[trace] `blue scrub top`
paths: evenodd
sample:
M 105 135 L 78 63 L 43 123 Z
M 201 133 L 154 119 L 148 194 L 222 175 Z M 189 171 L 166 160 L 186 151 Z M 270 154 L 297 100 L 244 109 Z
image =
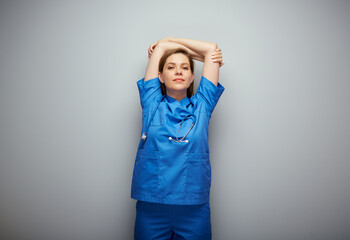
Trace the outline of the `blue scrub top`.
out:
M 162 96 L 159 77 L 146 81 L 142 78 L 137 83 L 139 91 L 142 110 L 142 134 L 148 128 L 146 141 L 140 140 L 136 156 L 133 174 L 131 190 L 131 198 L 144 201 L 167 204 L 189 205 L 200 204 L 209 202 L 209 197 L 211 182 L 211 168 L 209 155 L 208 136 L 208 126 L 211 115 L 218 101 L 224 90 L 224 88 L 219 82 L 217 87 L 206 78 L 202 76 L 201 81 L 198 87 L 195 95 L 190 98 L 186 97 L 180 101 L 166 95 Z M 174 142 L 168 138 L 179 139 L 186 135 L 192 124 L 194 125 L 184 140 L 188 140 L 188 142 Z

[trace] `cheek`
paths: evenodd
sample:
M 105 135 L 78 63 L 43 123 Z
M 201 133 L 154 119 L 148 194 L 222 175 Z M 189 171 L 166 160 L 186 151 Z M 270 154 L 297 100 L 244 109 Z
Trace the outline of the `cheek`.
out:
M 165 73 L 163 76 L 163 81 L 166 85 L 167 82 L 169 82 L 170 76 L 169 75 Z
M 163 78 L 163 81 L 165 85 L 168 85 L 170 81 L 166 78 Z
M 166 88 L 170 87 L 170 89 L 172 85 L 170 81 L 165 80 L 164 83 L 164 84 Z

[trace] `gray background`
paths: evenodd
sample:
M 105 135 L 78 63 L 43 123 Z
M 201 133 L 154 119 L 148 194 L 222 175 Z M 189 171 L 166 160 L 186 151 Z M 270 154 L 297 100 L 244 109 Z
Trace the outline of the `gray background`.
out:
M 225 64 L 220 70 L 220 81 L 226 89 L 213 114 L 210 125 L 210 144 L 212 171 L 211 203 L 213 240 L 341 240 L 350 239 L 350 207 L 349 178 L 350 135 L 349 83 L 350 1 L 129 1 L 9 1 L 0 2 L 0 111 L 1 115 L 0 130 L 0 207 L 1 239 L 90 240 L 133 239 L 136 200 L 130 198 L 132 171 L 141 128 L 141 110 L 136 82 L 144 76 L 147 64 L 147 49 L 150 44 L 166 36 L 189 38 L 217 42 L 222 51 Z M 200 80 L 203 64 L 196 61 L 195 80 Z

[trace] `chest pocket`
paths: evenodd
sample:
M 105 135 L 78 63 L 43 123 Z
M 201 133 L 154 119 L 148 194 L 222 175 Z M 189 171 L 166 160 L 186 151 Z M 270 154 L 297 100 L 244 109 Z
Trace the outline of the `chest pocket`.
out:
M 190 193 L 205 193 L 209 192 L 211 183 L 211 169 L 209 157 L 209 153 L 187 153 L 186 172 L 186 191 Z

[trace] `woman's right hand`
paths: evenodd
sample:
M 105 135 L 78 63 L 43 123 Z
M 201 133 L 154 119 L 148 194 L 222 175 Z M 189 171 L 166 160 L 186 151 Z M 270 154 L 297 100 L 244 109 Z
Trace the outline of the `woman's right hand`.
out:
M 164 38 L 159 40 L 150 45 L 148 49 L 148 58 L 150 58 L 153 53 L 154 50 L 157 45 L 161 42 L 170 42 L 170 37 L 166 37 Z
M 148 51 L 148 58 L 150 58 L 152 54 L 154 49 L 158 43 L 160 41 L 157 41 L 155 42 L 149 46 Z

